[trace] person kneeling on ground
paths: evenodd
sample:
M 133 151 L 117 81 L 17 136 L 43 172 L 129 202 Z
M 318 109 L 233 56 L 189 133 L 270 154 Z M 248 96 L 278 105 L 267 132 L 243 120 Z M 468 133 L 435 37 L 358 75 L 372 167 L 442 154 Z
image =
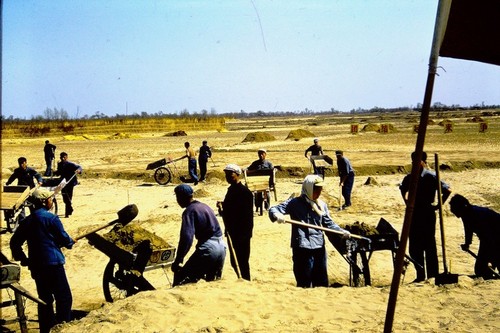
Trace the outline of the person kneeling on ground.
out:
M 221 278 L 226 253 L 225 251 L 226 247 L 222 237 L 222 231 L 213 210 L 207 205 L 198 201 L 193 199 L 193 190 L 188 184 L 182 184 L 177 186 L 174 190 L 178 205 L 185 209 L 182 215 L 182 223 L 176 257 L 172 264 L 171 268 L 174 273 L 173 287 L 184 284 L 191 283 L 195 283 L 201 279 L 208 281 L 216 280 Z M 183 259 L 189 251 L 196 236 L 197 241 L 196 250 L 182 267 Z
M 473 205 L 462 195 L 456 194 L 450 199 L 450 207 L 451 211 L 456 217 L 461 218 L 464 226 L 465 243 L 460 246 L 465 251 L 470 252 L 469 247 L 472 242 L 474 232 L 480 240 L 479 248 L 475 264 L 474 271 L 477 276 L 485 279 L 489 279 L 500 276 L 495 273 L 495 269 L 500 270 L 500 214 L 486 207 L 482 207 Z M 490 268 L 489 264 L 493 265 Z

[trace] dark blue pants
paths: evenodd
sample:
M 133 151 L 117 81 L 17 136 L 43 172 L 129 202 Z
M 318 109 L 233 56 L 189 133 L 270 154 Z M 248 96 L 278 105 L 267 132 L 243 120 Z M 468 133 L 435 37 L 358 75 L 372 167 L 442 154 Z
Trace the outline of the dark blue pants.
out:
M 415 266 L 416 272 L 416 279 L 419 281 L 434 277 L 438 274 L 438 262 L 437 249 L 435 235 L 436 216 L 433 207 L 415 207 L 412 219 L 409 236 L 409 255 L 416 262 L 421 265 L 421 267 Z
M 350 173 L 346 179 L 342 188 L 342 196 L 344 197 L 345 203 L 343 203 L 347 206 L 351 206 L 351 193 L 353 188 L 354 182 L 354 173 Z
M 323 246 L 322 248 L 316 249 L 292 248 L 293 260 L 293 269 L 297 284 L 297 287 L 307 288 L 314 287 L 328 287 L 327 262 L 326 250 Z
M 208 161 L 199 159 L 199 160 L 200 176 L 199 180 L 202 181 L 206 179 L 207 167 L 207 162 Z
M 231 238 L 232 244 L 236 257 L 238 264 L 240 274 L 243 279 L 250 281 L 251 279 L 249 262 L 251 246 L 251 237 L 234 237 L 230 234 L 229 234 Z M 231 256 L 231 264 L 233 268 L 236 266 L 236 263 Z
M 194 182 L 198 182 L 197 169 L 197 163 L 196 159 L 189 159 L 188 166 L 188 170 L 190 177 Z
M 35 281 L 39 298 L 48 304 L 46 306 L 38 304 L 38 316 L 40 327 L 40 332 L 44 333 L 49 331 L 54 325 L 63 322 L 69 322 L 71 318 L 72 296 L 70 288 L 63 265 L 51 265 L 37 268 L 30 267 L 32 277 Z M 53 306 L 54 299 L 56 311 L 55 314 Z
M 70 184 L 67 184 L 61 191 L 64 203 L 65 203 L 65 216 L 69 216 L 71 215 L 73 211 L 72 202 L 74 186 Z
M 45 158 L 46 164 L 46 170 L 44 175 L 47 176 L 51 176 L 52 174 L 52 165 L 53 157 L 47 158 L 47 157 Z

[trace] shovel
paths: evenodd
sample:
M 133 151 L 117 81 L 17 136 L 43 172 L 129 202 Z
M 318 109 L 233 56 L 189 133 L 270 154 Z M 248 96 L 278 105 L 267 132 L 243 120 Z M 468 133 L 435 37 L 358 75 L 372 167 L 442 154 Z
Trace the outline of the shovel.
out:
M 340 235 L 344 235 L 345 234 L 341 231 L 336 230 L 327 228 L 325 227 L 314 225 L 299 221 L 286 219 L 285 222 L 287 223 L 309 228 L 320 230 L 327 232 L 335 233 Z M 371 244 L 371 239 L 369 238 L 354 234 L 350 234 L 350 238 L 352 238 L 366 241 Z
M 488 266 L 488 267 L 491 272 L 496 278 L 500 278 L 500 274 L 495 271 L 492 267 Z M 477 259 L 477 257 L 476 253 L 473 252 L 469 249 L 468 249 L 464 251 L 470 254 L 470 255 L 476 259 Z
M 437 181 L 438 199 L 439 216 L 440 228 L 441 240 L 443 256 L 443 260 L 444 272 L 439 274 L 435 277 L 435 285 L 452 284 L 458 282 L 458 274 L 451 274 L 448 270 L 446 257 L 445 244 L 444 223 L 443 219 L 442 198 L 442 194 L 440 178 L 439 171 L 439 160 L 437 152 L 435 155 L 435 169 Z
M 108 227 L 117 223 L 121 223 L 124 226 L 128 224 L 130 222 L 136 217 L 138 213 L 138 209 L 136 205 L 135 204 L 131 204 L 126 206 L 119 211 L 117 212 L 118 216 L 118 219 L 112 221 L 103 226 L 94 229 L 84 234 L 80 235 L 73 239 L 76 241 L 96 232 L 103 229 Z

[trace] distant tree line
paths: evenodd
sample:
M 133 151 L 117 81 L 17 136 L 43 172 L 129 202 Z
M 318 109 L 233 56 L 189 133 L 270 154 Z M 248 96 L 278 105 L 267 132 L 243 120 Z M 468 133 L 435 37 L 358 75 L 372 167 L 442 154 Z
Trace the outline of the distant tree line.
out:
M 103 119 L 135 119 L 158 118 L 197 118 L 202 119 L 212 117 L 243 118 L 253 118 L 277 116 L 298 116 L 354 114 L 363 114 L 381 112 L 387 113 L 396 112 L 420 112 L 422 109 L 422 104 L 418 103 L 416 107 L 407 107 L 385 108 L 375 106 L 369 109 L 359 108 L 348 111 L 339 111 L 332 107 L 328 110 L 315 110 L 307 108 L 303 110 L 285 111 L 264 111 L 260 110 L 252 112 L 246 112 L 246 111 L 218 113 L 214 107 L 209 110 L 203 109 L 199 111 L 191 112 L 187 109 L 184 109 L 175 113 L 165 113 L 161 111 L 154 113 L 145 112 L 128 114 L 117 114 L 114 116 L 109 116 L 99 111 L 90 116 L 86 114 L 72 119 L 76 120 L 80 119 L 84 120 Z M 472 106 L 464 107 L 457 104 L 447 105 L 436 101 L 431 107 L 431 111 L 438 112 L 453 111 L 492 110 L 500 110 L 500 105 L 494 105 L 476 104 Z M 70 120 L 67 110 L 55 108 L 47 108 L 43 111 L 43 115 L 32 116 L 30 121 L 41 121 L 45 120 L 58 121 Z M 26 119 L 21 119 L 13 116 L 5 117 L 1 114 L 1 121 L 26 121 Z

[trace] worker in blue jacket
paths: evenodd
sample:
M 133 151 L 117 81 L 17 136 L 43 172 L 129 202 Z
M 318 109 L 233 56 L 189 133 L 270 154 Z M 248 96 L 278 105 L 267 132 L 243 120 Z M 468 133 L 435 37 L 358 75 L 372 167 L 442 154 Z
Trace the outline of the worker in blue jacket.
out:
M 20 261 L 22 266 L 28 266 L 35 282 L 39 298 L 44 301 L 47 305 L 38 304 L 38 314 L 41 333 L 48 332 L 55 324 L 71 321 L 72 295 L 64 268 L 65 258 L 61 250 L 62 246 L 71 249 L 75 241 L 66 233 L 58 216 L 50 212 L 52 204 L 53 193 L 40 187 L 33 192 L 31 200 L 34 206 L 30 215 L 20 222 L 10 241 L 10 246 L 14 260 Z M 26 241 L 28 249 L 28 257 L 23 250 L 23 245 Z M 55 311 L 53 306 L 55 300 Z
M 291 243 L 293 258 L 293 270 L 298 287 L 308 288 L 313 287 L 328 287 L 327 262 L 327 256 L 325 246 L 325 241 L 323 231 L 317 229 L 309 228 L 292 224 Z M 285 219 L 284 215 L 289 215 L 292 220 L 299 221 L 316 226 L 325 227 L 343 233 L 344 238 L 350 238 L 350 232 L 341 228 L 332 220 L 326 203 L 319 198 L 323 188 L 324 182 L 322 177 L 318 175 L 308 175 L 304 180 L 302 186 L 302 191 L 299 197 L 292 198 L 269 209 L 269 216 L 272 222 L 285 223 Z M 330 232 L 327 237 L 333 237 Z

